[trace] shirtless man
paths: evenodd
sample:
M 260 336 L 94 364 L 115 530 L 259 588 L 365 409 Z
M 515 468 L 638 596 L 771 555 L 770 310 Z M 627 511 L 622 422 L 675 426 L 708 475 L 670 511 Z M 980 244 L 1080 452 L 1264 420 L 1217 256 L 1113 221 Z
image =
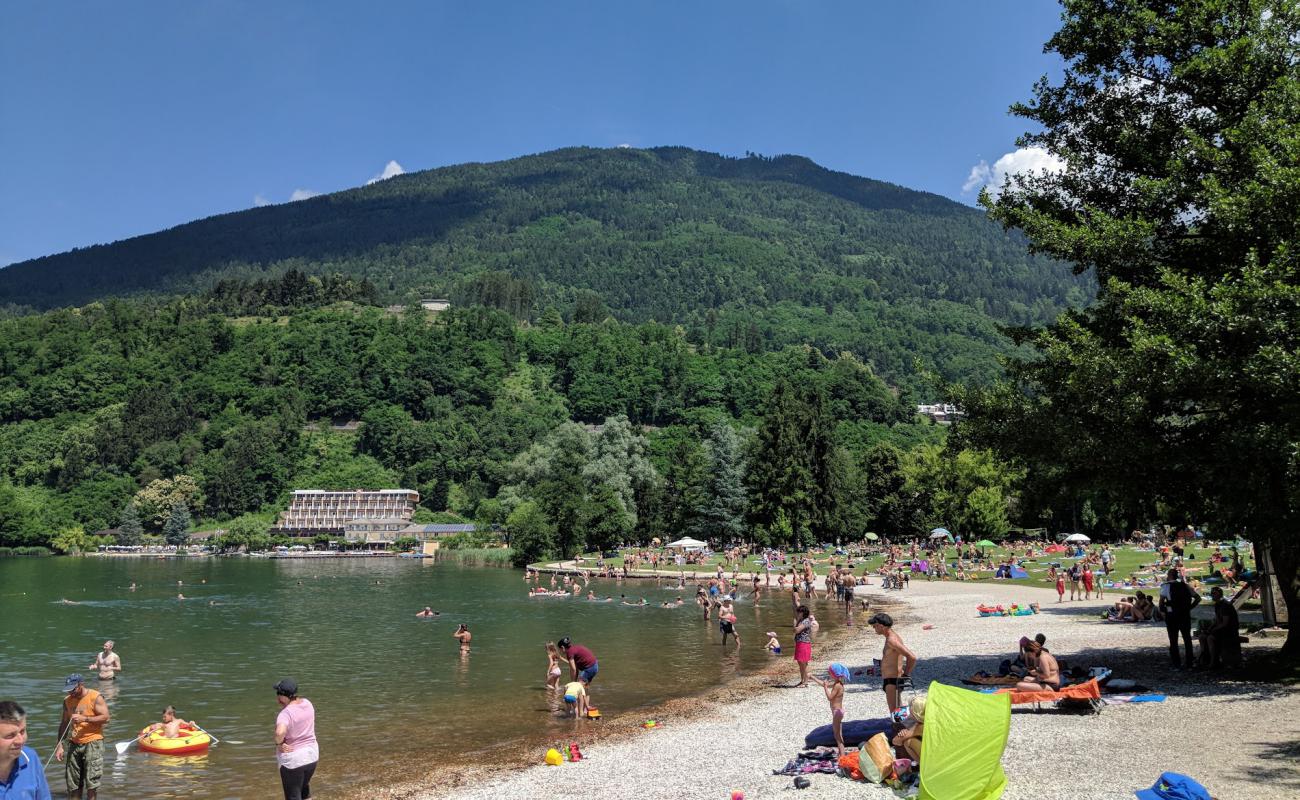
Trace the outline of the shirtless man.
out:
M 883 686 L 890 714 L 896 712 L 901 706 L 899 700 L 904 681 L 910 682 L 911 676 L 917 662 L 917 656 L 905 646 L 900 636 L 892 630 L 893 622 L 892 617 L 884 612 L 874 614 L 867 622 L 878 635 L 886 637 L 881 660 L 881 673 L 883 677 Z
M 94 662 L 88 665 L 87 669 L 96 669 L 99 681 L 109 681 L 114 679 L 117 672 L 122 670 L 120 658 L 113 650 L 115 644 L 113 640 L 104 641 L 102 652 L 96 654 Z
M 843 588 L 843 598 L 846 612 L 850 618 L 852 618 L 855 589 L 857 580 L 850 570 L 844 570 L 841 575 L 841 584 Z
M 177 717 L 174 707 L 169 705 L 164 710 L 162 714 L 162 722 L 149 725 L 141 732 L 138 738 L 142 740 L 153 731 L 161 729 L 165 738 L 179 738 L 181 726 L 191 726 L 193 724 Z

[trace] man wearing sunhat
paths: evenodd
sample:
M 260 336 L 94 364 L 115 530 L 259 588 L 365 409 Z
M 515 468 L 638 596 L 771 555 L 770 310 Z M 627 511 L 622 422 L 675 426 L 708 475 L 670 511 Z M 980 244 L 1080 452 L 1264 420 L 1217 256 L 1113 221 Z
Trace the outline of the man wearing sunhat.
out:
M 60 739 L 54 753 L 56 760 L 63 761 L 66 752 L 65 781 L 69 798 L 80 800 L 84 788 L 86 800 L 95 800 L 103 769 L 103 726 L 112 718 L 106 703 L 99 691 L 85 688 L 81 674 L 71 674 L 65 681 L 62 719 L 59 727 Z M 65 751 L 64 742 L 66 736 L 71 745 Z

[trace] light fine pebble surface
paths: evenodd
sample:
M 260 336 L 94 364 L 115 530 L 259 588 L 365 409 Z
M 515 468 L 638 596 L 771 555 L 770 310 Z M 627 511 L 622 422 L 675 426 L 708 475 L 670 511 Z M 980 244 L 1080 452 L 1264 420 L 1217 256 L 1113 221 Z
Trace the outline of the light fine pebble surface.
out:
M 979 669 L 995 670 L 1002 659 L 1013 657 L 1020 636 L 1046 635 L 1048 649 L 1070 665 L 1111 666 L 1117 678 L 1130 678 L 1168 696 L 1165 702 L 1106 706 L 1099 715 L 1080 715 L 1029 706 L 1014 708 L 1003 763 L 1008 779 L 1007 800 L 1117 800 L 1133 798 L 1135 790 L 1149 787 L 1164 770 L 1191 774 L 1221 800 L 1300 798 L 1300 692 L 1285 687 L 1213 679 L 1200 672 L 1178 673 L 1169 668 L 1166 633 L 1162 624 L 1105 624 L 1097 617 L 1113 599 L 1058 603 L 1055 590 L 1000 584 L 917 581 L 902 592 L 880 593 L 879 586 L 865 587 L 872 600 L 899 603 L 895 628 L 920 659 L 914 675 L 918 691 L 934 680 L 955 685 Z M 581 799 L 728 798 L 741 791 L 746 799 L 791 798 L 791 778 L 771 774 L 800 752 L 806 732 L 830 721 L 829 708 L 820 687 L 785 688 L 798 678 L 790 658 L 776 679 L 731 685 L 702 701 L 700 712 L 659 727 L 593 741 L 584 746 L 585 760 L 554 767 L 540 765 L 488 773 L 465 783 L 408 787 L 402 795 L 423 800 L 450 797 L 466 800 L 513 798 Z M 833 645 L 814 647 L 813 674 L 823 674 L 831 660 L 861 667 L 880 655 L 882 639 L 865 625 L 865 614 L 858 612 L 858 624 Z M 812 787 L 794 797 L 892 799 L 894 791 L 826 774 L 812 774 Z M 846 687 L 846 719 L 875 718 L 887 714 L 878 678 Z M 1043 612 L 1034 616 L 978 618 L 976 605 L 1036 602 Z M 1247 656 L 1281 644 L 1275 639 L 1242 646 Z M 824 618 L 836 612 L 823 600 L 815 611 Z

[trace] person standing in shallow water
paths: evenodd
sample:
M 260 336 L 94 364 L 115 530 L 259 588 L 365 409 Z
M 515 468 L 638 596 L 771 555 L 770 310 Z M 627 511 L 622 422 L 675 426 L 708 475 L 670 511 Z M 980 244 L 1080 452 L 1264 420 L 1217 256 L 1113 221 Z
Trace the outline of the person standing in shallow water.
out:
M 119 655 L 114 652 L 115 641 L 111 640 L 106 640 L 103 645 L 102 651 L 96 654 L 94 662 L 87 668 L 96 670 L 99 681 L 109 681 L 115 679 L 116 673 L 123 669 Z
M 319 761 L 319 750 L 315 732 L 315 714 L 314 707 L 309 700 L 298 696 L 298 686 L 295 680 L 287 678 L 281 680 L 273 687 L 280 707 L 275 726 L 275 740 L 277 748 L 277 761 L 285 800 L 308 800 L 312 797 L 310 783 Z
M 792 593 L 795 614 L 794 623 L 794 638 L 795 642 L 794 657 L 799 669 L 800 677 L 797 687 L 806 687 L 808 683 L 808 670 L 811 659 L 814 628 L 815 622 L 808 607 L 800 604 L 798 591 L 796 588 Z
M 59 730 L 60 740 L 54 752 L 55 759 L 63 762 L 66 752 L 65 781 L 69 797 L 79 800 L 84 789 L 87 800 L 95 800 L 103 772 L 103 727 L 111 718 L 106 702 L 97 691 L 85 688 L 81 674 L 72 674 L 65 680 L 64 690 L 67 694 L 64 699 L 63 714 Z M 65 735 L 70 744 L 65 751 L 64 742 Z

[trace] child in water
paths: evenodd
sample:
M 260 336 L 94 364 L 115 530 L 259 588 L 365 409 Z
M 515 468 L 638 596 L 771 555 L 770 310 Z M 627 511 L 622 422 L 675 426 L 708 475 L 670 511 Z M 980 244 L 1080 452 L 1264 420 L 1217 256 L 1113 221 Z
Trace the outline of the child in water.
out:
M 765 634 L 769 636 L 769 640 L 766 645 L 766 649 L 773 655 L 781 655 L 781 646 L 776 634 L 774 631 L 770 631 Z
M 177 717 L 173 706 L 168 705 L 162 713 L 162 722 L 154 723 L 142 730 L 138 738 L 143 739 L 151 733 L 157 730 L 162 730 L 165 738 L 178 738 L 180 734 L 180 728 L 184 726 L 188 727 L 193 725 Z
M 839 663 L 832 663 L 828 668 L 827 674 L 831 681 L 827 682 L 812 677 L 823 688 L 830 706 L 832 717 L 832 727 L 837 745 L 837 759 L 844 756 L 845 746 L 842 731 L 844 686 L 844 682 L 849 676 L 849 671 L 845 666 Z
M 547 677 L 546 684 L 548 688 L 555 689 L 559 689 L 559 680 L 561 675 L 560 656 L 557 648 L 554 642 L 547 642 L 545 646 L 548 657 Z
M 573 707 L 575 718 L 585 718 L 588 710 L 588 700 L 585 685 L 580 681 L 573 681 L 565 685 L 564 690 L 564 698 L 565 702 Z

